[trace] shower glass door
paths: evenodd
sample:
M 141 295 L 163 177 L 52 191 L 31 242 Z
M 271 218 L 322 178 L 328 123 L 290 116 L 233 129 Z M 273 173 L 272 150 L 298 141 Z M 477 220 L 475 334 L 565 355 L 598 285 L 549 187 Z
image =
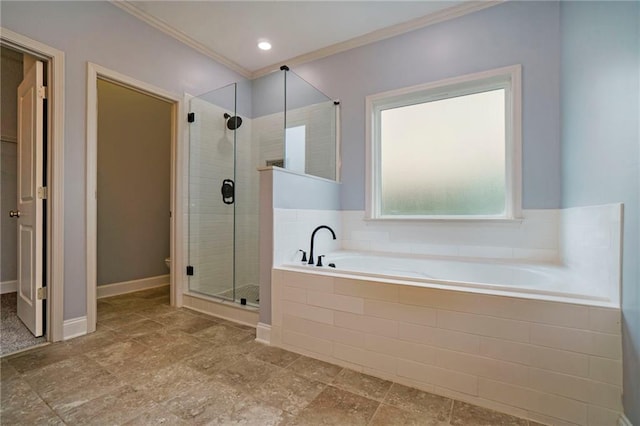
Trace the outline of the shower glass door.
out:
M 188 224 L 189 234 L 187 271 L 189 291 L 209 296 L 235 301 L 236 222 L 236 131 L 242 120 L 236 116 L 236 98 L 237 84 L 232 84 L 194 98 L 190 101 L 189 146 L 189 165 L 188 169 L 189 187 L 189 203 Z

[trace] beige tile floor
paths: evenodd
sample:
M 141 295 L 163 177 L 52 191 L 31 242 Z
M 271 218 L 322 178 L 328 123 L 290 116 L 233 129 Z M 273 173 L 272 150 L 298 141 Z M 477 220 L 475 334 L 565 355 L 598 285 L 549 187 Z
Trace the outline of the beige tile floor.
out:
M 185 424 L 304 425 L 531 425 L 535 423 L 421 391 L 255 342 L 254 329 L 182 309 L 173 309 L 168 304 L 167 288 L 102 299 L 98 302 L 98 330 L 93 334 L 1 358 L 1 377 L 0 424 L 5 425 L 121 425 L 181 425 Z

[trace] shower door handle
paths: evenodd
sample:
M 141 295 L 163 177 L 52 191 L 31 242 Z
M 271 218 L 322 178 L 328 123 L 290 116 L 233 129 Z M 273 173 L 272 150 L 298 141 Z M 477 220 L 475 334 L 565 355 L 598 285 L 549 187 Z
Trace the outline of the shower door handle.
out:
M 222 185 L 221 189 L 222 199 L 223 203 L 228 204 L 233 204 L 235 196 L 235 188 L 234 181 L 230 179 L 224 179 Z

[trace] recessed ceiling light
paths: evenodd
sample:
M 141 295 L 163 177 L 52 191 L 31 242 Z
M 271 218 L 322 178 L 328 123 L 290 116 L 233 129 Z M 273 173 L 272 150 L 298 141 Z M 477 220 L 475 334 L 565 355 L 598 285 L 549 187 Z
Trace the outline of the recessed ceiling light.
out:
M 272 47 L 271 43 L 270 43 L 267 41 L 262 41 L 258 43 L 258 48 L 262 50 L 270 50 Z

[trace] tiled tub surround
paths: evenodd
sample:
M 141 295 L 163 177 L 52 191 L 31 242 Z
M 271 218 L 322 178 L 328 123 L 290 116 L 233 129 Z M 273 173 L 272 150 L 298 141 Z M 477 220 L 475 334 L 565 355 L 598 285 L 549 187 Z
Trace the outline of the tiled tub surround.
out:
M 298 251 L 303 250 L 309 254 L 310 246 L 310 237 L 314 229 L 320 225 L 326 225 L 332 228 L 336 234 L 338 240 L 333 240 L 329 231 L 325 230 L 321 231 L 316 235 L 314 251 L 316 256 L 333 252 L 341 248 L 343 241 L 342 212 L 334 210 L 310 210 L 274 209 L 273 239 L 274 247 L 273 253 L 274 257 L 273 264 L 278 265 L 291 263 L 300 260 L 303 254 Z
M 619 288 L 621 204 L 561 210 L 524 210 L 522 220 L 484 223 L 472 222 L 389 222 L 364 220 L 363 211 L 274 209 L 271 335 L 271 344 L 397 382 L 549 424 L 615 425 L 621 410 L 622 375 Z M 592 301 L 555 299 L 539 300 L 536 291 L 511 297 L 425 283 L 343 274 L 327 269 L 287 267 L 282 264 L 299 264 L 299 249 L 308 250 L 310 232 L 319 224 L 327 224 L 337 231 L 339 242 L 319 233 L 316 237 L 316 255 L 339 250 L 354 250 L 410 257 L 472 258 L 476 261 L 518 263 L 566 271 L 578 292 L 596 295 L 608 300 Z
M 599 288 L 608 294 L 616 306 L 620 305 L 620 291 L 621 273 L 623 209 L 621 204 L 610 204 L 604 205 L 569 208 L 561 210 L 559 244 L 561 264 L 565 264 L 580 281 L 596 283 Z
M 377 282 L 318 271 L 312 274 L 283 268 L 274 268 L 272 276 L 272 315 L 271 344 L 280 347 L 413 387 L 549 424 L 615 425 L 621 410 L 621 386 L 622 380 L 620 318 L 620 309 L 479 294 L 396 283 Z
M 526 267 L 529 263 L 534 269 L 546 265 L 569 278 L 577 293 L 588 294 L 609 300 L 603 305 L 619 307 L 622 212 L 621 203 L 559 210 L 524 210 L 522 219 L 514 221 L 480 222 L 392 222 L 364 220 L 364 211 L 274 209 L 274 266 L 296 263 L 301 258 L 298 249 L 308 250 L 311 231 L 319 224 L 326 224 L 335 229 L 339 240 L 335 242 L 318 233 L 316 240 L 316 254 L 328 254 L 336 250 L 355 250 L 361 252 L 407 255 L 411 257 L 430 256 L 468 259 L 507 262 L 514 262 Z
M 527 209 L 522 212 L 522 218 L 514 221 L 374 221 L 365 220 L 365 211 L 342 211 L 342 219 L 344 231 L 342 248 L 350 250 L 375 251 L 428 255 L 530 260 L 555 262 L 558 258 L 559 246 L 558 238 L 561 211 L 552 209 L 547 210 Z
M 375 221 L 365 220 L 365 211 L 312 210 L 275 208 L 274 213 L 274 265 L 296 261 L 298 248 L 308 249 L 310 233 L 306 231 L 320 224 L 328 224 L 337 231 L 339 242 L 326 248 L 336 250 L 349 250 L 417 255 L 509 259 L 543 262 L 559 263 L 559 242 L 560 210 L 524 210 L 522 219 L 514 221 L 467 222 L 435 221 L 404 222 L 400 221 Z M 320 244 L 324 244 L 323 239 L 319 238 Z

